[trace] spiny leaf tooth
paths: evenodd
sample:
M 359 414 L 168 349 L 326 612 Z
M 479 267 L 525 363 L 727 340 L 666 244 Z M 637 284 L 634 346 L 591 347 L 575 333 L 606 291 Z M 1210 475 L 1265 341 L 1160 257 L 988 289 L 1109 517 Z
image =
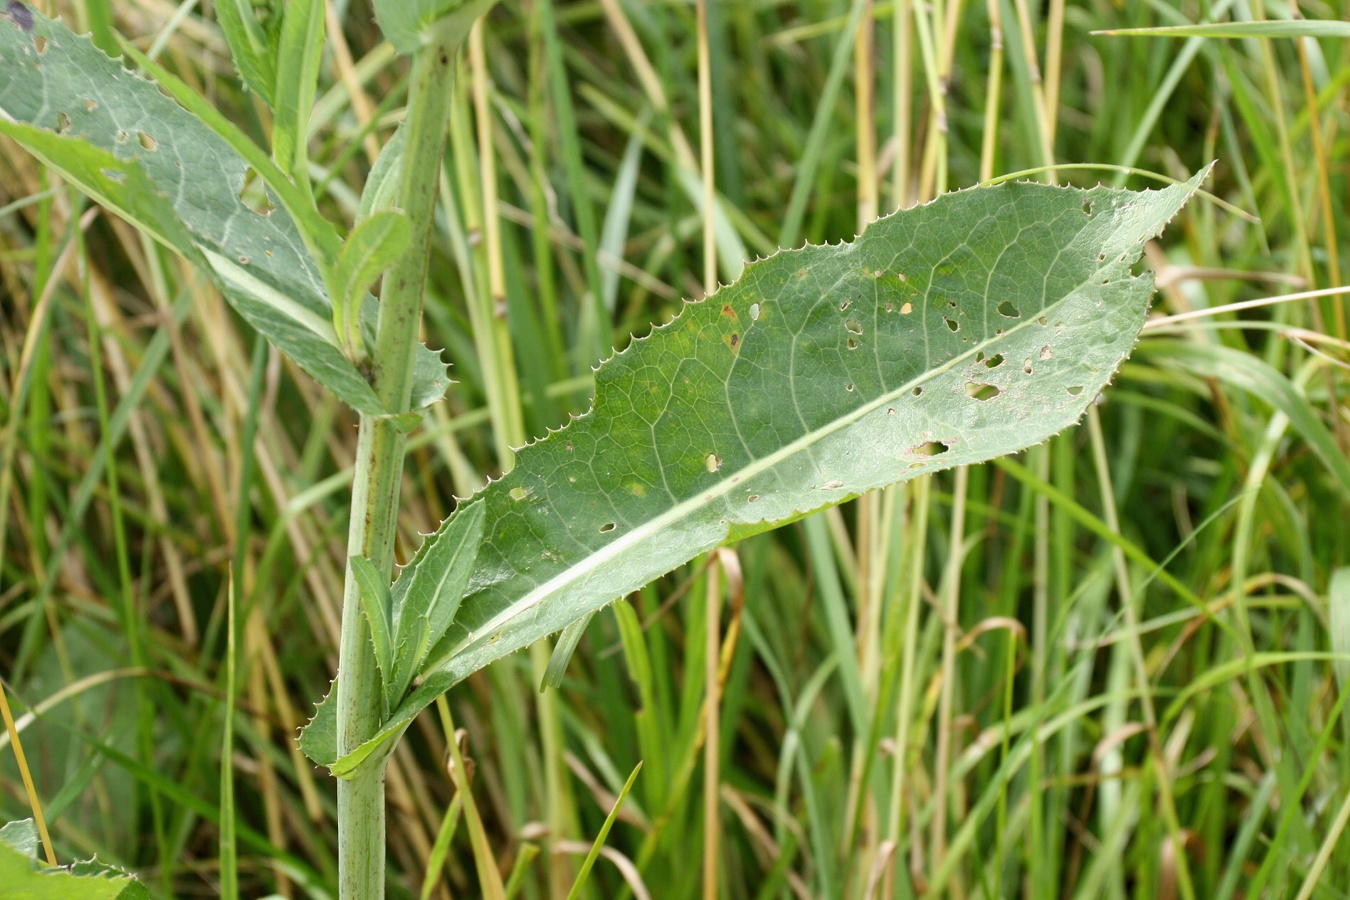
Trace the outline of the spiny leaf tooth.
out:
M 305 723 L 296 730 L 302 732 L 317 720 L 319 716 L 318 710 L 329 700 L 337 686 L 337 676 L 335 675 L 330 681 L 328 689 L 320 700 L 314 704 L 315 712 Z M 301 739 L 302 735 L 297 732 L 296 739 L 297 741 Z

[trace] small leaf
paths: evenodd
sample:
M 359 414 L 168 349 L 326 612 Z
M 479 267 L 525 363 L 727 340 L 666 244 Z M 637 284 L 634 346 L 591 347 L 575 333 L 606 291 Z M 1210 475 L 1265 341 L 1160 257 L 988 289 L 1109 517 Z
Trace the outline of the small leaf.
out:
M 412 619 L 426 617 L 431 623 L 432 641 L 439 641 L 454 620 L 482 541 L 485 511 L 480 503 L 462 505 L 456 515 L 446 519 L 438 530 L 426 539 L 410 564 L 406 566 L 394 588 L 394 617 L 397 630 L 401 632 Z
M 386 715 L 403 700 L 431 645 L 430 636 L 431 625 L 426 617 L 418 617 L 404 624 L 394 650 L 391 676 L 385 690 L 387 704 Z
M 408 133 L 406 120 L 399 125 L 390 139 L 381 150 L 363 188 L 357 218 L 358 225 L 378 210 L 391 208 L 396 201 L 402 175 L 403 156 L 406 150 Z
M 276 58 L 276 79 L 273 92 L 275 113 L 272 135 L 274 157 L 279 165 L 305 193 L 309 194 L 309 179 L 307 143 L 310 113 L 313 107 L 324 44 L 325 22 L 325 3 L 321 0 L 290 0 L 281 7 L 284 11 Z
M 554 647 L 540 686 L 541 692 L 547 688 L 561 688 L 567 667 L 586 629 L 594 615 L 593 611 L 580 619 L 569 624 L 561 633 Z
M 369 559 L 354 555 L 350 560 L 351 571 L 358 583 L 361 608 L 370 629 L 376 663 L 387 682 L 391 671 L 393 656 L 389 614 L 390 604 L 390 584 Z
M 458 610 L 478 553 L 483 534 L 484 512 L 481 504 L 471 504 L 461 509 L 461 514 L 447 519 L 438 530 L 425 540 L 412 561 L 404 568 L 393 588 L 392 609 L 398 654 L 395 661 L 397 673 L 389 687 L 396 705 L 422 667 L 428 650 L 442 639 L 452 624 Z
M 337 740 L 336 696 L 337 682 L 335 678 L 329 686 L 327 693 L 315 705 L 315 714 L 301 729 L 298 743 L 303 753 L 311 760 L 317 764 L 331 767 L 337 760 L 336 746 Z
M 412 561 L 405 566 L 391 589 L 392 630 L 395 637 L 385 695 L 391 709 L 397 706 L 423 666 L 427 650 L 443 637 L 456 615 L 482 540 L 484 513 L 481 503 L 466 505 L 424 541 Z M 335 775 L 348 774 L 381 744 L 363 745 L 358 754 L 339 760 L 336 753 L 336 722 L 334 690 L 317 705 L 315 716 L 302 730 L 300 748 L 312 761 L 329 767 Z M 381 743 L 388 737 L 388 730 L 382 732 Z
M 258 94 L 269 106 L 273 106 L 273 86 L 276 78 L 272 51 L 266 34 L 257 19 L 253 5 L 249 0 L 215 0 L 214 5 L 217 20 L 229 48 L 231 58 L 245 86 Z
M 330 768 L 330 773 L 339 778 L 349 779 L 363 766 L 380 766 L 396 746 L 398 738 L 406 728 L 407 722 L 393 728 L 385 728 L 375 737 L 340 759 L 336 760 Z
M 414 360 L 414 376 L 410 407 L 412 411 L 423 410 L 442 399 L 451 381 L 448 368 L 441 358 L 441 352 L 432 350 L 422 343 L 419 347 Z M 418 423 L 403 418 L 408 413 L 397 413 L 396 418 L 402 419 L 400 428 L 409 423 L 414 429 Z
M 328 768 L 335 777 L 348 779 L 369 759 L 374 766 L 393 750 L 398 738 L 406 728 L 406 724 L 393 728 L 383 728 L 377 737 L 361 745 L 348 755 L 339 759 L 336 751 L 337 741 L 337 726 L 336 705 L 337 683 L 335 678 L 328 692 L 316 706 L 314 717 L 302 728 L 299 740 L 300 748 L 309 759 Z
M 474 21 L 484 14 L 496 4 L 497 0 L 374 0 L 376 18 L 385 37 L 401 54 L 413 54 L 425 43 L 425 36 L 433 27 L 447 28 L 460 33 L 460 38 L 467 34 Z
M 404 252 L 411 242 L 411 230 L 406 215 L 396 210 L 385 209 L 376 212 L 355 227 L 344 243 L 335 268 L 330 293 L 333 300 L 333 323 L 348 359 L 359 366 L 368 360 L 366 344 L 362 334 L 360 310 L 369 287 Z
M 32 859 L 36 860 L 40 849 L 40 839 L 37 827 L 33 819 L 29 818 L 9 822 L 0 827 L 0 843 L 19 851 Z

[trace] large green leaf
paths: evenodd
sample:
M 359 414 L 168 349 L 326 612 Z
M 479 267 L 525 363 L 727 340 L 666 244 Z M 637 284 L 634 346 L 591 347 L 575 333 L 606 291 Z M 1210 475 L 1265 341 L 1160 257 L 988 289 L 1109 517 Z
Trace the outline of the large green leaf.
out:
M 54 869 L 44 866 L 22 851 L 4 843 L 0 843 L 0 888 L 0 895 L 9 900 L 141 900 L 149 896 L 145 888 L 126 871 L 91 860 L 76 863 L 68 867 Z
M 429 658 L 423 681 L 371 743 L 383 742 L 450 685 L 507 654 L 562 628 L 714 546 L 915 475 L 1015 452 L 1075 424 L 1135 343 L 1152 291 L 1152 276 L 1130 274 L 1146 240 L 1156 235 L 1199 186 L 1203 173 L 1187 184 L 1143 194 L 1102 188 L 1085 191 L 1024 183 L 972 189 L 878 221 L 853 243 L 783 252 L 747 267 L 743 277 L 609 360 L 597 370 L 593 410 L 519 453 L 516 469 L 481 492 L 486 534 L 456 622 Z M 334 762 L 326 704 L 304 749 L 316 762 Z
M 82 189 L 166 245 L 204 265 L 242 316 L 315 378 L 356 409 L 373 415 L 384 412 L 368 382 L 340 350 L 321 268 L 311 257 L 293 219 L 272 196 L 273 209 L 254 210 L 241 199 L 250 165 L 230 144 L 149 81 L 133 74 L 65 26 L 36 14 L 29 31 L 0 16 L 0 118 L 5 132 Z M 441 397 L 449 379 L 438 355 L 423 347 L 418 355 L 414 405 L 421 407 Z M 338 245 L 332 226 L 312 216 L 328 233 L 316 236 L 320 246 Z

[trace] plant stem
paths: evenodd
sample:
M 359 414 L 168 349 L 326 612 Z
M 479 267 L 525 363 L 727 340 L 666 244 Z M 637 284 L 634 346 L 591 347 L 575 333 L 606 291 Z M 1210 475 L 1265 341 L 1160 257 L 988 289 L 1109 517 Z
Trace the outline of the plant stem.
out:
M 386 275 L 376 333 L 371 384 L 389 414 L 407 413 L 411 403 L 413 364 L 420 322 L 436 188 L 444 147 L 455 51 L 463 37 L 462 30 L 447 27 L 434 30 L 414 58 L 407 124 L 409 134 L 400 187 L 400 205 L 410 222 L 414 242 Z M 360 421 L 347 556 L 365 556 L 382 572 L 391 571 L 406 436 L 390 418 L 363 415 Z M 339 888 L 343 900 L 385 896 L 385 820 L 383 775 L 387 754 L 375 754 L 348 779 L 338 782 Z M 381 726 L 381 683 L 366 622 L 360 611 L 360 595 L 349 562 L 345 585 L 337 694 L 337 751 L 341 758 L 372 738 Z

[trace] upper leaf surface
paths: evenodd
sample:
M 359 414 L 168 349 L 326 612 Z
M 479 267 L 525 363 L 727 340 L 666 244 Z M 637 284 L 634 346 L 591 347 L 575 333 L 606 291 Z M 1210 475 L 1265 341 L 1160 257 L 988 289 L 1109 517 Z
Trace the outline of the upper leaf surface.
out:
M 1152 277 L 1130 275 L 1146 241 L 1158 233 L 1200 183 L 1141 193 L 1014 184 L 968 190 L 879 221 L 853 243 L 787 252 L 748 267 L 743 278 L 620 353 L 597 371 L 594 409 L 572 425 L 521 451 L 515 470 L 484 491 L 486 534 L 460 615 L 439 655 L 445 664 L 435 680 L 451 682 L 636 588 L 741 530 L 781 522 L 924 472 L 990 459 L 1038 443 L 1076 422 L 1133 346 L 1152 292 Z
M 58 869 L 45 868 L 22 852 L 0 842 L 0 883 L 5 897 L 39 900 L 136 900 L 149 894 L 126 872 L 93 860 Z
M 348 404 L 367 414 L 384 413 L 368 383 L 339 350 L 323 278 L 293 221 L 282 208 L 256 211 L 240 199 L 249 169 L 247 162 L 217 134 L 146 80 L 130 72 L 62 24 L 35 14 L 31 32 L 0 18 L 0 117 L 48 131 L 63 140 L 27 140 L 20 132 L 11 135 L 96 198 L 126 216 L 158 240 L 191 256 L 194 246 L 235 307 L 259 331 Z M 422 348 L 418 361 L 417 399 L 440 396 L 449 380 L 436 355 Z M 81 148 L 82 143 L 121 162 L 111 184 L 90 184 L 90 161 L 98 156 Z M 152 197 L 132 208 L 111 188 L 149 181 Z M 183 247 L 183 234 L 189 235 L 193 246 Z M 162 213 L 171 208 L 177 223 Z
M 425 682 L 403 703 L 385 730 L 397 729 L 450 685 L 499 658 L 561 628 L 720 543 L 925 472 L 986 460 L 1038 443 L 1076 422 L 1133 346 L 1152 294 L 1152 277 L 1130 274 L 1146 240 L 1157 234 L 1200 184 L 1201 174 L 1187 184 L 1146 193 L 1012 184 L 968 190 L 880 220 L 852 243 L 786 252 L 748 266 L 742 278 L 619 353 L 598 369 L 593 409 L 567 427 L 520 451 L 515 469 L 481 493 L 486 532 L 457 620 L 432 654 Z

